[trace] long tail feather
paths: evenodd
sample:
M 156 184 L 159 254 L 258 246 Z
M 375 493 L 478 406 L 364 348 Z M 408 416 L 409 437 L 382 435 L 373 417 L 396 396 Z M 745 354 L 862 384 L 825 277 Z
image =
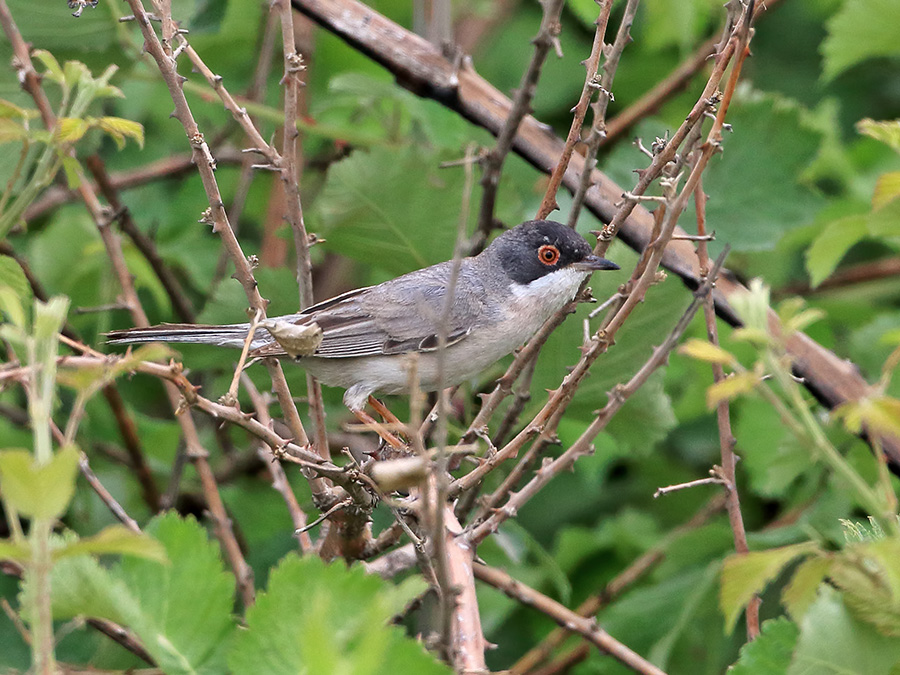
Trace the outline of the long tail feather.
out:
M 107 344 L 135 344 L 153 342 L 185 343 L 202 344 L 241 348 L 249 330 L 249 324 L 221 325 L 223 326 L 188 324 L 163 324 L 155 326 L 112 331 L 106 334 Z M 254 337 L 252 348 L 258 348 L 271 341 L 267 332 L 259 330 Z

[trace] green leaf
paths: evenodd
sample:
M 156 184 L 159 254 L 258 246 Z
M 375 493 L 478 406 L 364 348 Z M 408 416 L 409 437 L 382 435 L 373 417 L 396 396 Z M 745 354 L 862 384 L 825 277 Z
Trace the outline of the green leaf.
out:
M 806 613 L 800 625 L 800 636 L 795 649 L 793 661 L 787 671 L 787 675 L 892 675 L 900 659 L 900 640 L 879 634 L 874 628 L 854 618 L 847 609 L 839 593 L 827 586 L 823 586 L 818 598 Z
M 874 210 L 879 210 L 900 197 L 900 171 L 895 172 L 889 172 L 882 175 L 878 179 L 873 193 L 872 206 Z
M 868 396 L 856 401 L 850 401 L 839 406 L 832 411 L 831 415 L 836 419 L 841 420 L 849 432 L 856 434 L 860 433 L 864 429 L 879 435 L 887 435 L 900 436 L 900 400 L 889 396 Z
M 734 356 L 724 349 L 705 340 L 695 339 L 690 339 L 680 346 L 677 351 L 682 354 L 701 361 L 726 365 L 734 362 Z
M 118 117 L 100 117 L 97 126 L 113 138 L 120 150 L 124 148 L 126 138 L 133 138 L 142 149 L 144 145 L 144 130 L 142 125 L 136 122 Z
M 8 540 L 0 540 L 0 560 L 10 560 L 25 564 L 29 562 L 31 558 L 31 550 L 29 546 L 25 544 L 18 544 Z
M 34 325 L 33 334 L 37 340 L 56 339 L 68 312 L 69 299 L 63 296 L 55 296 L 46 302 L 36 301 L 34 307 Z
M 28 324 L 24 307 L 31 304 L 32 293 L 30 285 L 21 267 L 16 260 L 8 256 L 0 256 L 0 312 L 4 313 L 9 321 L 15 326 L 23 328 Z
M 798 565 L 782 594 L 782 603 L 794 621 L 800 622 L 808 609 L 816 599 L 819 587 L 832 568 L 833 558 L 824 555 L 807 558 Z
M 65 81 L 65 77 L 61 66 L 53 54 L 46 50 L 42 49 L 32 51 L 32 58 L 37 60 L 44 65 L 46 70 L 43 74 L 43 77 L 50 79 L 58 84 L 63 85 Z
M 116 524 L 107 527 L 97 534 L 89 537 L 80 539 L 53 551 L 54 560 L 79 555 L 100 555 L 111 554 L 136 556 L 164 563 L 168 561 L 164 547 L 160 543 L 143 533 L 130 530 L 123 525 Z
M 77 118 L 73 118 L 65 117 L 58 120 L 54 136 L 56 141 L 62 143 L 74 143 L 81 139 L 91 126 L 88 120 Z
M 713 253 L 727 242 L 737 251 L 771 250 L 787 231 L 811 223 L 824 201 L 820 193 L 804 181 L 803 174 L 817 156 L 823 143 L 824 135 L 812 120 L 809 112 L 794 101 L 769 95 L 752 94 L 735 98 L 726 121 L 733 125 L 733 132 L 726 135 L 723 144 L 723 154 L 712 160 L 703 178 L 705 191 L 714 197 L 707 204 L 707 226 L 716 231 L 716 241 L 711 246 Z
M 28 137 L 28 133 L 23 125 L 13 120 L 0 117 L 0 144 L 22 141 Z
M 234 627 L 231 615 L 235 584 L 234 577 L 223 568 L 218 545 L 208 539 L 206 532 L 193 518 L 183 519 L 171 512 L 153 520 L 146 529 L 147 534 L 155 537 L 165 548 L 170 564 L 162 565 L 154 560 L 130 557 L 122 559 L 117 576 L 125 582 L 141 611 L 127 623 L 137 634 L 163 670 L 169 673 L 219 673 L 225 670 L 224 651 Z
M 841 8 L 827 23 L 828 36 L 822 44 L 821 51 L 824 59 L 823 78 L 829 80 L 851 67 L 870 58 L 900 55 L 900 4 L 892 0 L 847 0 Z
M 247 630 L 239 633 L 229 657 L 229 666 L 235 675 L 266 673 L 271 675 L 305 673 L 367 673 L 373 675 L 406 672 L 426 675 L 451 672 L 397 627 L 387 626 L 386 622 L 423 588 L 419 579 L 396 587 L 365 573 L 360 566 L 348 568 L 341 563 L 327 564 L 315 556 L 299 558 L 291 553 L 270 574 L 267 592 L 260 595 L 246 617 Z
M 741 648 L 739 659 L 728 671 L 729 675 L 784 675 L 791 662 L 791 658 L 799 635 L 798 625 L 783 617 L 766 621 L 762 624 L 760 634 L 756 639 L 746 644 Z
M 113 621 L 128 628 L 140 614 L 135 598 L 124 582 L 116 576 L 115 571 L 104 568 L 95 558 L 88 556 L 77 556 L 61 559 L 54 564 L 51 581 L 51 599 L 54 619 L 67 620 L 77 617 L 99 618 Z M 23 589 L 26 594 L 32 591 L 27 583 Z
M 38 113 L 36 110 L 23 108 L 4 99 L 0 99 L 0 118 L 11 118 L 16 117 L 26 119 L 35 117 Z
M 805 252 L 806 268 L 810 276 L 810 282 L 813 287 L 817 286 L 829 276 L 836 268 L 840 261 L 851 247 L 868 235 L 867 218 L 866 213 L 842 218 L 828 224 Z
M 74 493 L 80 453 L 76 448 L 70 446 L 59 450 L 47 464 L 39 465 L 30 451 L 24 450 L 5 450 L 0 453 L 0 490 L 11 505 L 27 516 L 45 519 L 55 519 L 65 512 Z
M 784 567 L 798 557 L 807 555 L 817 550 L 817 544 L 810 542 L 803 543 L 762 551 L 731 555 L 725 561 L 722 572 L 722 583 L 720 591 L 720 607 L 726 619 L 725 631 L 731 633 L 739 616 L 754 595 L 760 593 L 768 583 L 780 574 Z
M 866 118 L 859 121 L 856 126 L 858 131 L 862 134 L 888 145 L 897 152 L 900 152 L 900 120 L 886 121 L 878 121 Z
M 710 386 L 707 390 L 707 405 L 711 410 L 723 401 L 730 401 L 740 395 L 753 391 L 759 380 L 758 375 L 752 371 L 732 374 Z

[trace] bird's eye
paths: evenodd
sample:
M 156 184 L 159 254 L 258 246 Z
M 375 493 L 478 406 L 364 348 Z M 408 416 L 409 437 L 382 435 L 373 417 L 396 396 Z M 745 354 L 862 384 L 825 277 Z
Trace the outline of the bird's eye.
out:
M 559 250 L 556 246 L 550 245 L 543 245 L 538 250 L 538 256 L 540 261 L 544 264 L 550 266 L 556 264 L 561 256 Z

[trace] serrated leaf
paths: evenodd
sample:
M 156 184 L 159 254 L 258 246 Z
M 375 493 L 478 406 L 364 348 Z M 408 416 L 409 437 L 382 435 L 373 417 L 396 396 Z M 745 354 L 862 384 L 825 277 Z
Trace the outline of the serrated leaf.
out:
M 162 563 L 169 562 L 164 547 L 157 541 L 143 533 L 130 530 L 123 525 L 116 524 L 105 528 L 95 535 L 75 541 L 53 551 L 53 558 L 57 560 L 62 558 L 80 555 L 105 555 L 110 554 L 135 556 L 152 560 Z
M 727 365 L 734 361 L 734 356 L 724 349 L 705 340 L 695 339 L 690 339 L 678 348 L 678 352 L 689 357 L 706 362 Z
M 722 571 L 722 582 L 720 592 L 720 607 L 725 617 L 725 632 L 730 633 L 733 629 L 738 617 L 754 595 L 759 593 L 791 562 L 798 557 L 810 554 L 817 550 L 817 545 L 811 541 L 798 544 L 762 551 L 731 555 L 725 560 Z
M 173 512 L 153 519 L 145 530 L 165 547 L 170 564 L 162 565 L 152 560 L 131 557 L 123 558 L 116 576 L 125 582 L 141 611 L 128 625 L 136 632 L 162 669 L 168 673 L 216 673 L 225 671 L 224 651 L 235 625 L 231 615 L 235 586 L 234 577 L 224 569 L 218 546 L 210 541 L 205 530 L 192 518 L 182 518 Z
M 783 675 L 790 664 L 793 651 L 799 636 L 799 627 L 794 623 L 783 617 L 762 622 L 760 634 L 755 640 L 746 644 L 741 648 L 739 659 L 728 671 L 729 675 Z
M 866 118 L 857 122 L 856 127 L 858 132 L 869 137 L 886 144 L 896 151 L 900 153 L 900 120 L 884 121 L 878 121 Z
M 758 383 L 759 379 L 756 373 L 752 371 L 732 374 L 710 386 L 707 390 L 707 405 L 711 410 L 723 401 L 729 401 L 740 395 L 752 391 Z
M 10 256 L 0 256 L 0 310 L 13 325 L 19 328 L 24 328 L 27 324 L 27 317 L 24 307 L 31 304 L 32 293 L 30 285 L 20 265 Z
M 826 585 L 805 615 L 800 625 L 800 636 L 795 647 L 793 660 L 786 675 L 891 675 L 895 666 L 900 660 L 900 640 L 879 634 L 874 628 L 854 618 L 845 606 L 839 593 Z
M 128 628 L 141 613 L 137 603 L 129 589 L 112 571 L 102 567 L 95 558 L 88 556 L 78 556 L 61 559 L 54 564 L 51 581 L 51 599 L 54 618 L 58 620 L 67 620 L 77 617 L 108 619 Z M 24 588 L 25 595 L 32 591 L 27 583 Z
M 48 463 L 41 465 L 36 462 L 33 454 L 26 450 L 5 450 L 0 453 L 0 490 L 11 505 L 26 516 L 44 519 L 55 519 L 65 512 L 74 493 L 80 453 L 76 448 L 69 446 L 58 451 Z
M 805 252 L 806 269 L 810 276 L 810 285 L 816 287 L 834 271 L 840 261 L 851 247 L 868 235 L 867 217 L 864 213 L 842 218 L 827 225 Z
M 841 8 L 827 23 L 828 35 L 822 44 L 821 51 L 824 59 L 823 78 L 829 80 L 853 66 L 870 58 L 885 56 L 894 56 L 900 54 L 900 4 L 892 0 L 852 0 L 842 4 Z
M 98 121 L 98 126 L 109 135 L 113 138 L 120 150 L 125 147 L 125 138 L 132 138 L 138 143 L 139 147 L 143 148 L 144 142 L 144 130 L 142 125 L 133 121 L 117 117 L 101 117 Z
M 398 628 L 385 625 L 389 618 L 422 586 L 417 579 L 415 586 L 396 588 L 376 577 L 368 575 L 359 567 L 348 568 L 342 564 L 327 564 L 315 556 L 300 558 L 290 554 L 270 573 L 268 589 L 246 613 L 247 630 L 239 633 L 229 657 L 229 666 L 235 675 L 264 673 L 273 674 L 356 672 L 365 663 L 365 672 L 371 674 L 404 672 L 428 674 L 449 673 L 449 669 L 438 662 Z
M 872 207 L 876 210 L 881 209 L 891 202 L 900 197 L 900 171 L 896 172 L 889 172 L 882 175 L 877 180 L 872 199 Z
M 795 622 L 800 622 L 808 609 L 816 599 L 819 587 L 829 572 L 833 561 L 831 557 L 825 554 L 809 558 L 798 565 L 782 594 L 782 603 Z

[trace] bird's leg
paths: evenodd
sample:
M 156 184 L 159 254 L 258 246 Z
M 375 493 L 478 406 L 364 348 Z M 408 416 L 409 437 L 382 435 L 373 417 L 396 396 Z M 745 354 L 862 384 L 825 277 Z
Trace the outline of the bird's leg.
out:
M 381 401 L 370 395 L 368 398 L 368 402 L 377 413 L 382 416 L 383 420 L 387 423 L 394 426 L 394 428 L 399 429 L 405 428 L 403 424 Z
M 374 431 L 389 445 L 396 450 L 405 453 L 408 449 L 405 443 L 392 433 L 384 426 L 363 410 L 352 410 L 353 414 L 365 425 Z

